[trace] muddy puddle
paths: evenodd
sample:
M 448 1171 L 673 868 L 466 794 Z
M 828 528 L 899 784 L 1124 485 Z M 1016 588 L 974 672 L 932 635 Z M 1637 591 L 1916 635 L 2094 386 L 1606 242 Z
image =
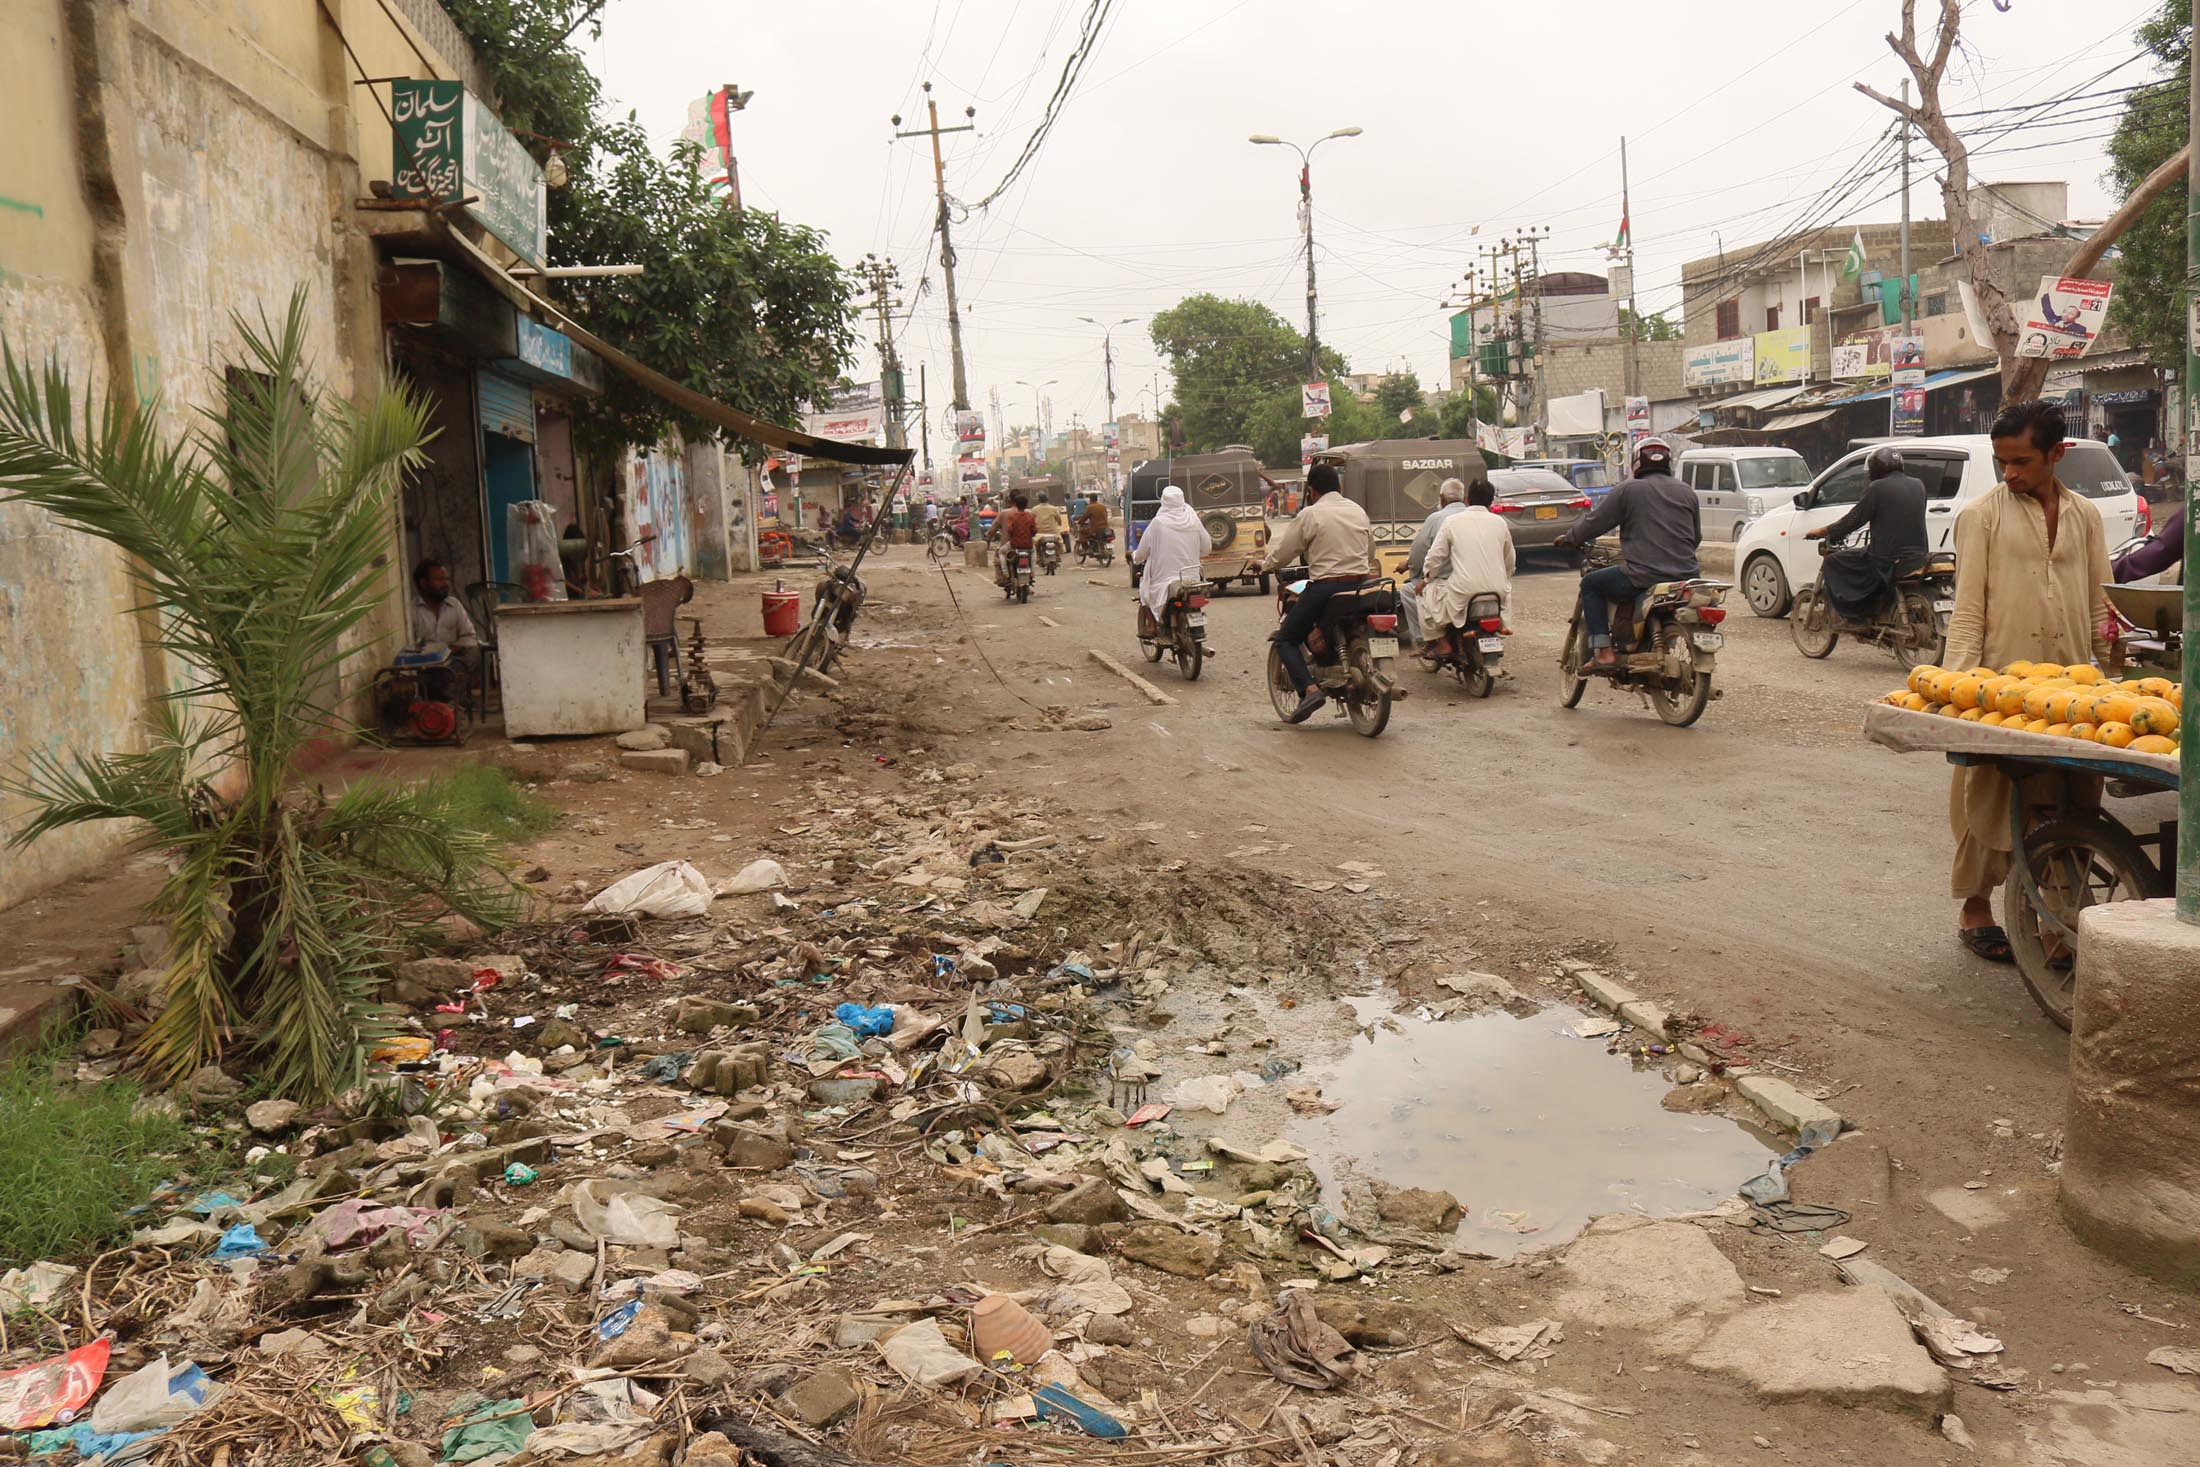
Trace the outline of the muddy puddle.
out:
M 1766 1140 L 1721 1115 L 1678 1115 L 1659 1106 L 1671 1083 L 1654 1067 L 1606 1052 L 1605 1040 L 1574 1037 L 1580 1011 L 1558 1006 L 1521 1019 L 1501 1010 L 1444 1022 L 1391 1013 L 1382 1000 L 1355 999 L 1352 1006 L 1369 1026 L 1341 1055 L 1306 1072 L 1341 1109 L 1327 1116 L 1295 1118 L 1286 1135 L 1313 1153 L 1311 1163 L 1332 1205 L 1348 1177 L 1450 1191 L 1466 1209 L 1457 1246 L 1502 1257 L 1566 1243 L 1594 1216 L 1623 1212 L 1662 1216 L 1714 1208 L 1775 1153 Z

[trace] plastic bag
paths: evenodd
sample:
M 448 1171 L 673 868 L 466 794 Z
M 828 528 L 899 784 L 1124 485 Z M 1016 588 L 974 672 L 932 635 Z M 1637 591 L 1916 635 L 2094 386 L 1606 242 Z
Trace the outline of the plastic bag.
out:
M 21 1369 L 0 1374 L 0 1429 L 23 1431 L 46 1426 L 59 1419 L 70 1418 L 96 1393 L 106 1368 L 112 1342 L 104 1336 L 85 1345 Z
M 617 1245 L 669 1249 L 677 1245 L 677 1209 L 665 1201 L 642 1194 L 623 1193 L 607 1196 L 599 1194 L 600 1182 L 588 1181 L 575 1186 L 570 1197 L 577 1221 L 592 1236 Z
M 582 908 L 585 913 L 670 918 L 699 916 L 707 911 L 713 896 L 710 884 L 700 871 L 683 859 L 661 863 L 633 872 L 599 893 Z
M 894 1028 L 895 1008 L 889 1005 L 869 1006 L 852 1002 L 843 1002 L 835 1008 L 835 1017 L 858 1037 L 877 1037 L 887 1035 Z
M 507 506 L 507 539 L 511 579 L 521 586 L 527 602 L 564 601 L 568 599 L 555 524 L 555 507 L 540 500 L 516 502 Z
M 749 863 L 733 876 L 717 886 L 718 895 L 734 895 L 758 893 L 786 885 L 787 873 L 781 864 L 769 858 L 764 858 Z
M 216 1389 L 208 1377 L 192 1362 L 173 1370 L 164 1354 L 111 1386 L 98 1397 L 87 1422 L 92 1431 L 101 1435 L 152 1430 L 175 1426 L 204 1405 Z
M 1245 1088 L 1233 1075 L 1210 1075 L 1186 1079 L 1180 1082 L 1171 1093 L 1170 1100 L 1177 1106 L 1188 1109 L 1206 1110 L 1219 1115 L 1224 1113 Z
M 980 1364 L 949 1345 L 935 1319 L 925 1319 L 909 1325 L 878 1341 L 881 1352 L 889 1365 L 912 1384 L 922 1387 L 936 1387 L 955 1384 L 971 1379 L 980 1373 Z

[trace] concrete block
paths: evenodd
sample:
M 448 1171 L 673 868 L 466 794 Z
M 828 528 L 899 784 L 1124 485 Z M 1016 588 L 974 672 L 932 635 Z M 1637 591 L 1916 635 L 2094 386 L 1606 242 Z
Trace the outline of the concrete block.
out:
M 1618 1012 L 1621 1019 L 1641 1030 L 1656 1034 L 1661 1039 L 1669 1036 L 1671 1022 L 1664 1010 L 1653 1002 L 1640 999 L 1620 1004 Z
M 1776 1078 L 1752 1073 L 1738 1077 L 1735 1082 L 1736 1090 L 1759 1109 L 1780 1128 L 1798 1134 L 1814 1123 L 1837 1133 L 1842 1123 L 1840 1115 L 1824 1103 L 1806 1095 L 1794 1086 Z
M 2061 1212 L 2080 1238 L 2119 1261 L 2186 1288 L 2200 1287 L 2200 1107 L 2193 1103 L 2193 1079 L 2200 1067 L 2200 927 L 2179 922 L 2172 899 L 2089 906 L 2080 917 L 2075 1010 L 2070 1049 L 2070 1087 L 2060 1188 Z
M 1952 1389 L 1946 1375 L 1913 1336 L 1907 1320 L 1885 1293 L 1868 1287 L 1809 1294 L 1741 1312 L 1726 1321 L 1688 1363 L 1695 1368 L 1738 1377 L 1766 1402 L 1812 1401 L 1839 1406 L 1872 1405 L 1932 1415 L 1946 1408 Z
M 652 751 L 664 749 L 671 743 L 670 733 L 664 726 L 650 722 L 641 728 L 620 733 L 613 739 L 619 749 L 627 751 Z
M 694 763 L 711 762 L 729 762 L 722 757 L 720 731 L 732 718 L 731 711 L 716 710 L 703 716 L 672 720 L 665 727 L 670 746 L 685 751 Z
M 1709 1069 L 1720 1060 L 1702 1046 L 1692 1041 L 1682 1041 L 1677 1048 L 1683 1057 Z M 1750 1072 L 1752 1067 L 1747 1062 L 1727 1062 L 1725 1073 L 1730 1077 L 1737 1077 Z
M 1639 997 L 1634 992 L 1596 969 L 1584 967 L 1572 972 L 1571 977 L 1578 988 L 1594 1002 L 1604 1009 L 1617 1013 L 1622 1006 L 1637 1001 Z
M 837 1366 L 829 1366 L 796 1383 L 779 1397 L 780 1402 L 811 1427 L 822 1430 L 835 1424 L 854 1412 L 861 1403 L 860 1391 L 852 1375 Z
M 685 775 L 690 768 L 690 755 L 685 749 L 669 748 L 654 750 L 621 752 L 618 763 L 624 768 L 638 771 L 674 775 Z

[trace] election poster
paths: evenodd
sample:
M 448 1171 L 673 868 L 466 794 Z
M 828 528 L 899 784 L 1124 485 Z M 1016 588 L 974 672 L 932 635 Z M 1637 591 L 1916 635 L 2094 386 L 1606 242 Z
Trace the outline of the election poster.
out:
M 2081 357 L 2089 350 L 2103 327 L 2113 287 L 2110 283 L 2071 277 L 2042 276 L 2036 298 L 2014 304 L 2019 323 L 2019 357 L 2065 360 Z

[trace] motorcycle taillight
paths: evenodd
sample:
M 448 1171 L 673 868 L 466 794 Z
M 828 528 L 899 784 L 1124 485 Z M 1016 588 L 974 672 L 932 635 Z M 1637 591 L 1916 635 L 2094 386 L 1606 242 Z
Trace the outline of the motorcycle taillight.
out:
M 1366 617 L 1366 624 L 1369 630 L 1378 632 L 1387 633 L 1395 630 L 1399 618 L 1394 614 L 1372 614 Z
M 1723 621 L 1728 611 L 1722 606 L 1699 607 L 1698 614 L 1701 621 L 1706 624 L 1717 625 Z
M 1496 634 L 1502 631 L 1503 624 L 1501 618 L 1484 618 L 1479 621 L 1479 628 L 1485 633 Z
M 1193 596 L 1187 599 L 1187 606 L 1193 610 L 1202 610 L 1208 605 L 1209 598 L 1205 596 Z

